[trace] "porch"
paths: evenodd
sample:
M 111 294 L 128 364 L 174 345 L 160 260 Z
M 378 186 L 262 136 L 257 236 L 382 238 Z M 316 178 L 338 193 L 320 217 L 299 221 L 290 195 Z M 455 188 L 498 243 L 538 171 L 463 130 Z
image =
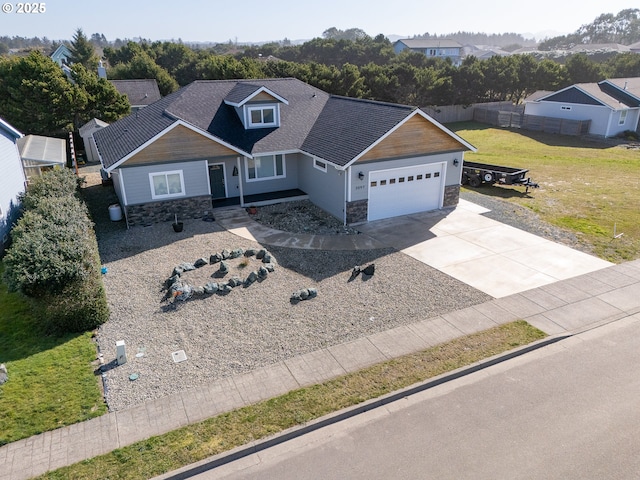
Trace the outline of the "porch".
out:
M 284 190 L 244 196 L 243 206 L 261 206 L 284 202 L 303 200 L 310 198 L 303 190 L 297 189 Z M 227 207 L 232 206 L 241 205 L 241 197 L 228 197 L 230 198 L 212 199 L 213 208 Z

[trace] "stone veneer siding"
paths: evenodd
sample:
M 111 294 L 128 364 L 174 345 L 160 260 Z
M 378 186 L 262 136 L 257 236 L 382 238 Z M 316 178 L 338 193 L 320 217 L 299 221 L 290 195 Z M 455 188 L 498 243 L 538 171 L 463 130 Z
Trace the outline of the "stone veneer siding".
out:
M 141 225 L 143 226 L 170 221 L 174 222 L 175 214 L 178 214 L 178 222 L 187 219 L 201 218 L 212 212 L 212 205 L 211 196 L 202 196 L 176 199 L 159 202 L 155 202 L 136 205 L 130 205 L 126 207 L 126 215 L 128 226 Z
M 460 189 L 460 185 L 451 185 L 449 186 L 445 186 L 444 193 L 443 204 L 443 208 L 455 206 L 459 203 Z
M 346 203 L 346 222 L 348 225 L 365 222 L 367 221 L 368 211 L 368 199 L 359 200 Z

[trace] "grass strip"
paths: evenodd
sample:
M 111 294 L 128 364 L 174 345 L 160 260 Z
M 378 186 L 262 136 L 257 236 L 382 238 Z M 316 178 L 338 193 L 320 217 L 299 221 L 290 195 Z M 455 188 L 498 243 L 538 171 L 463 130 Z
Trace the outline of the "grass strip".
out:
M 114 451 L 43 475 L 41 479 L 146 479 L 193 463 L 277 433 L 347 407 L 353 406 L 439 375 L 530 343 L 545 337 L 544 333 L 523 321 L 517 321 L 447 342 L 429 349 L 372 366 L 320 384 L 295 390 L 275 398 L 229 412 L 198 423 L 121 448 Z
M 105 414 L 107 409 L 104 403 L 98 381 L 91 363 L 96 357 L 96 348 L 90 332 L 81 334 L 51 335 L 46 333 L 33 305 L 21 294 L 8 292 L 5 284 L 0 281 L 0 363 L 5 363 L 8 371 L 9 381 L 0 387 L 0 446 L 44 432 L 90 419 Z M 0 279 L 2 276 L 2 265 L 0 261 Z

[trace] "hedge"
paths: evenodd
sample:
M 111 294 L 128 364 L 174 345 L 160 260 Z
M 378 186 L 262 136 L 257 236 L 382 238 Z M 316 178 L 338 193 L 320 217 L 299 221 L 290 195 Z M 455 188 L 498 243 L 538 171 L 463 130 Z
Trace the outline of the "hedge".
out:
M 34 180 L 23 197 L 24 214 L 12 231 L 12 244 L 4 258 L 5 268 L 4 276 L 10 290 L 19 291 L 32 298 L 43 322 L 53 329 L 65 332 L 90 330 L 105 322 L 109 315 L 104 289 L 102 284 L 97 243 L 94 230 L 86 207 L 76 195 L 79 183 L 72 171 L 64 169 L 48 172 Z

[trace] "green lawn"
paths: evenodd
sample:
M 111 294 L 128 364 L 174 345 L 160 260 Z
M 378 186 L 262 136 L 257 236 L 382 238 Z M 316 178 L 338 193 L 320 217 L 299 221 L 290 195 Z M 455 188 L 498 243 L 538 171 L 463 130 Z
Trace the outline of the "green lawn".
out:
M 522 187 L 482 187 L 474 190 L 489 195 L 500 196 L 506 200 L 526 207 L 539 214 L 547 222 L 576 232 L 584 242 L 593 245 L 595 255 L 613 262 L 619 262 L 640 258 L 640 150 L 630 150 L 574 137 L 496 128 L 474 123 L 460 123 L 449 126 L 460 136 L 478 148 L 478 153 L 465 153 L 465 159 L 477 162 L 527 168 L 532 179 L 540 184 L 540 188 L 525 195 Z M 621 238 L 614 239 L 614 224 L 618 233 L 625 233 Z
M 0 281 L 0 363 L 6 363 L 9 381 L 0 387 L 0 445 L 92 418 L 107 413 L 99 386 L 99 377 L 94 376 L 92 362 L 96 357 L 96 348 L 90 333 L 57 337 L 46 335 L 38 325 L 30 305 L 21 295 L 8 292 L 5 284 Z M 0 279 L 2 275 L 2 266 L 0 262 Z
M 444 343 L 420 352 L 386 362 L 316 385 L 296 390 L 275 398 L 246 407 L 133 444 L 104 455 L 47 473 L 39 478 L 89 480 L 97 478 L 124 479 L 147 479 L 266 437 L 333 412 L 397 390 L 543 338 L 545 334 L 523 321 L 517 321 Z

